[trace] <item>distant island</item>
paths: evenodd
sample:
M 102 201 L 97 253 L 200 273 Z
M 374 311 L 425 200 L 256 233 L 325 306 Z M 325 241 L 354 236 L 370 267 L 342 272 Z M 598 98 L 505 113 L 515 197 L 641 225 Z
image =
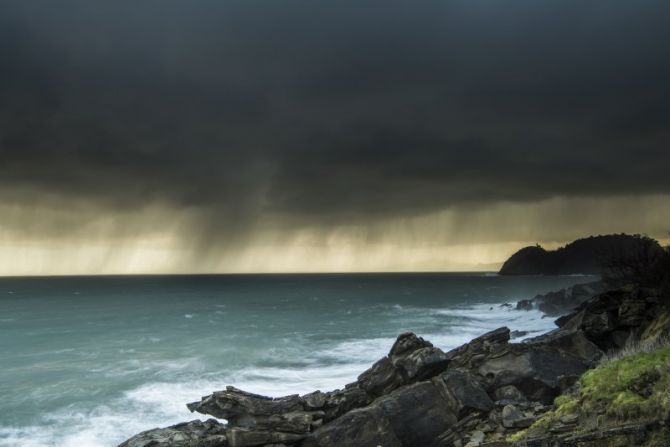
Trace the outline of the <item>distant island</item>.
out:
M 615 234 L 617 235 L 602 235 L 579 239 L 556 250 L 546 250 L 539 245 L 522 248 L 505 261 L 499 272 L 500 275 L 558 275 L 581 274 L 602 274 L 621 259 L 633 257 L 646 258 L 659 256 L 663 253 L 663 249 L 657 241 L 648 237 L 639 235 Z

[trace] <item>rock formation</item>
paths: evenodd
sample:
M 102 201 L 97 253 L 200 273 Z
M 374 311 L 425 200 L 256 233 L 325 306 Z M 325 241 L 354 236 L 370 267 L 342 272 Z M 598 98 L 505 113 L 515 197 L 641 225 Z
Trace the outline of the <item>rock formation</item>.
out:
M 253 394 L 231 387 L 216 392 L 188 405 L 189 410 L 228 420 L 225 425 L 214 420 L 196 421 L 141 433 L 123 443 L 122 447 L 155 447 L 170 446 L 209 447 L 298 446 L 303 447 L 368 446 L 441 446 L 467 447 L 508 445 L 509 436 L 530 426 L 551 409 L 555 397 L 574 386 L 580 375 L 593 366 L 606 351 L 622 347 L 634 340 L 655 338 L 670 335 L 670 320 L 654 290 L 637 288 L 605 292 L 583 303 L 573 313 L 558 320 L 558 329 L 518 344 L 510 342 L 510 329 L 503 327 L 485 334 L 460 347 L 446 353 L 412 333 L 401 334 L 387 355 L 361 374 L 356 381 L 339 390 L 273 398 Z M 603 433 L 582 433 L 582 439 L 602 440 Z M 641 432 L 628 427 L 639 438 Z M 539 445 L 573 445 L 548 443 Z

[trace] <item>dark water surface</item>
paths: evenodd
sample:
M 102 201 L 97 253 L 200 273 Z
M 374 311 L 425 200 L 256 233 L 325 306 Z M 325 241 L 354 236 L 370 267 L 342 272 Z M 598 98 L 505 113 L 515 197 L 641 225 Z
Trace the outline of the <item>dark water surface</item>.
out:
M 336 389 L 353 380 L 374 361 L 386 354 L 397 334 L 410 329 L 447 351 L 488 330 L 504 325 L 536 333 L 552 328 L 552 321 L 534 312 L 519 312 L 497 307 L 500 303 L 511 302 L 588 280 L 592 277 L 501 277 L 490 274 L 342 274 L 334 275 L 245 275 L 18 278 L 0 278 L 0 446 L 112 446 L 138 431 L 196 418 L 183 405 L 228 384 L 250 391 L 277 396 L 290 393 Z

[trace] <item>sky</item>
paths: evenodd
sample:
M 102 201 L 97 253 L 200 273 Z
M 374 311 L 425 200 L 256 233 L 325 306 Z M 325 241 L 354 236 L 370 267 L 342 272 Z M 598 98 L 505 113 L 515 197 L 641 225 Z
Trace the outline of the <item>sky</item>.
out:
M 151 0 L 143 1 L 6 0 L 0 3 L 0 275 L 258 272 L 301 272 L 494 270 L 515 250 L 535 242 L 551 248 L 584 235 L 626 232 L 646 234 L 670 243 L 670 3 L 665 0 L 599 0 L 587 2 L 566 0 L 360 1 Z

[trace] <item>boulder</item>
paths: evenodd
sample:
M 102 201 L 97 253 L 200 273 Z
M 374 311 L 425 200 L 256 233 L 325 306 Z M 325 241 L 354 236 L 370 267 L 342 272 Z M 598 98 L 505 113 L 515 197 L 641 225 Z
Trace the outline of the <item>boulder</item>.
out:
M 433 347 L 432 343 L 429 342 L 411 332 L 407 332 L 399 335 L 393 345 L 389 353 L 389 357 L 394 360 L 411 353 L 419 349 L 427 347 Z
M 492 390 L 509 385 L 513 385 L 521 391 L 528 399 L 548 404 L 562 391 L 564 384 L 560 378 L 567 376 L 580 376 L 588 367 L 588 363 L 576 356 L 545 345 L 519 344 L 510 345 L 508 350 L 500 355 L 488 357 L 479 365 L 477 370 L 480 375 L 486 378 L 488 390 Z
M 379 406 L 371 406 L 352 410 L 316 430 L 301 442 L 301 447 L 337 447 L 348 446 L 375 447 L 379 446 L 390 447 L 403 447 L 402 443 L 395 435 L 390 423 Z
M 430 378 L 445 370 L 449 363 L 447 356 L 442 350 L 434 347 L 428 342 L 412 333 L 404 333 L 399 336 L 390 351 L 388 356 L 381 359 L 358 377 L 358 386 L 372 396 L 377 397 L 388 393 L 402 385 Z
M 487 358 L 493 356 L 499 355 L 508 349 L 508 343 L 510 339 L 510 330 L 506 327 L 502 327 L 484 334 L 474 339 L 470 342 L 448 352 L 446 356 L 449 361 L 449 367 L 473 370 Z
M 444 431 L 457 422 L 457 416 L 451 403 L 446 400 L 434 382 L 426 381 L 407 386 L 397 390 L 390 394 L 375 401 L 373 405 L 379 407 L 390 424 L 395 435 L 403 446 L 428 446 Z M 359 445 L 355 443 L 346 445 Z
M 406 446 L 430 445 L 443 432 L 458 422 L 457 410 L 461 408 L 455 399 L 449 400 L 444 397 L 444 384 L 438 385 L 434 380 L 419 382 L 408 386 L 404 386 L 374 401 L 371 405 L 351 411 L 315 430 L 301 445 L 326 447 L 350 445 L 363 446 L 391 445 Z M 482 392 L 489 399 L 480 387 L 475 391 Z
M 446 369 L 449 363 L 447 356 L 442 350 L 434 347 L 423 347 L 412 352 L 402 357 L 396 357 L 394 364 L 400 371 L 406 383 L 423 380 L 433 377 Z
M 487 413 L 493 408 L 493 403 L 486 392 L 484 388 L 473 374 L 464 370 L 450 369 L 432 380 L 449 404 L 451 412 L 455 414 L 457 419 L 461 419 L 474 412 Z
M 589 340 L 582 331 L 563 329 L 559 329 L 549 332 L 540 336 L 525 340 L 525 344 L 549 346 L 558 350 L 578 357 L 589 365 L 593 365 L 601 358 L 604 353 L 600 348 Z
M 358 378 L 359 386 L 368 393 L 373 396 L 379 396 L 389 392 L 399 387 L 403 382 L 403 378 L 399 369 L 394 365 L 389 357 L 385 357 L 378 361 L 370 368 L 361 374 Z
M 229 445 L 227 439 L 226 426 L 213 419 L 202 422 L 198 420 L 177 424 L 166 428 L 154 429 L 142 432 L 120 444 L 119 447 L 225 447 Z

